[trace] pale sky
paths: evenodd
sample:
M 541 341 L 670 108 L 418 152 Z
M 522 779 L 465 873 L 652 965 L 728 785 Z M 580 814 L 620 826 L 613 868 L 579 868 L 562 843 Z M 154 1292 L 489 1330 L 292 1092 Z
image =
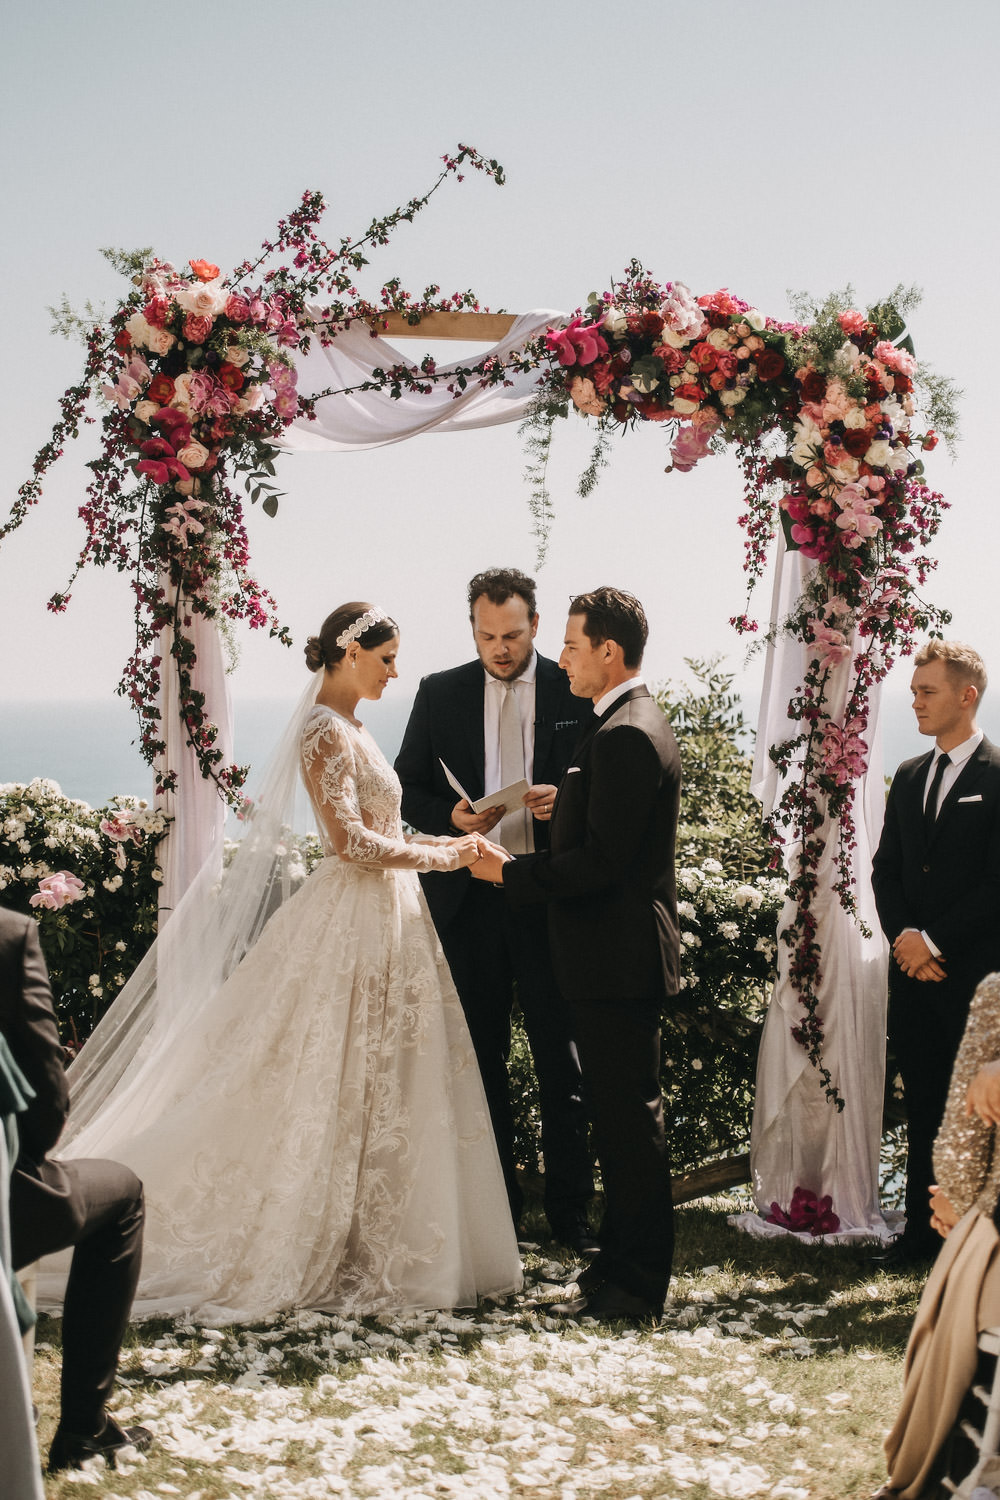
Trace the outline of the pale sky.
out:
M 440 156 L 464 140 L 505 164 L 505 188 L 476 175 L 444 187 L 414 226 L 403 226 L 360 280 L 369 293 L 394 274 L 417 295 L 430 280 L 450 291 L 472 286 L 492 309 L 575 308 L 638 255 L 658 280 L 683 279 L 697 295 L 724 285 L 776 318 L 789 316 L 788 289 L 823 294 L 852 282 L 863 307 L 901 282 L 922 287 L 925 301 L 910 324 L 918 356 L 963 385 L 963 441 L 954 464 L 941 447 L 928 460 L 928 478 L 953 503 L 942 531 L 933 597 L 955 612 L 951 634 L 979 646 L 1000 683 L 994 568 L 1000 537 L 993 414 L 997 213 L 997 7 L 970 0 L 950 4 L 720 0 L 699 6 L 644 0 L 616 9 L 587 0 L 509 0 L 502 6 L 326 0 L 178 0 L 166 9 L 110 0 L 5 0 L 2 62 L 4 311 L 2 495 L 5 512 L 82 364 L 82 349 L 50 337 L 47 303 L 116 302 L 125 291 L 98 248 L 150 246 L 175 263 L 202 256 L 227 269 L 252 252 L 308 186 L 327 196 L 326 239 L 353 232 L 434 181 Z M 286 458 L 278 478 L 288 493 L 274 522 L 254 511 L 249 521 L 258 577 L 273 591 L 298 644 L 291 654 L 268 640 L 244 638 L 234 697 L 297 696 L 304 678 L 299 644 L 343 598 L 374 598 L 402 623 L 401 690 L 471 654 L 463 593 L 470 574 L 497 563 L 535 570 L 523 451 L 514 426 L 460 436 L 428 436 L 374 453 Z M 539 586 L 542 650 L 557 654 L 569 595 L 608 582 L 641 596 L 653 626 L 646 668 L 651 679 L 684 676 L 683 658 L 721 652 L 742 673 L 743 647 L 726 622 L 743 607 L 740 474 L 732 457 L 709 458 L 693 475 L 665 475 L 666 440 L 654 427 L 618 438 L 598 489 L 585 503 L 574 494 L 595 430 L 579 417 L 558 427 L 551 478 L 557 516 Z M 67 614 L 47 615 L 45 599 L 63 586 L 83 537 L 77 518 L 89 438 L 56 467 L 38 509 L 0 551 L 0 704 L 23 698 L 97 699 L 111 695 L 130 647 L 128 588 L 118 575 L 91 572 L 78 582 Z

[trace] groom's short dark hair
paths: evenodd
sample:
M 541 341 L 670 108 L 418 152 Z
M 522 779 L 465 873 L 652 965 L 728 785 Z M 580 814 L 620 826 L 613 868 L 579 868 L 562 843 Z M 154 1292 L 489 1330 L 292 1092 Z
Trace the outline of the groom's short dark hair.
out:
M 616 642 L 622 649 L 625 667 L 637 669 L 641 664 L 648 635 L 648 624 L 643 607 L 637 598 L 623 591 L 609 587 L 602 587 L 571 599 L 569 615 L 582 615 L 584 619 L 583 632 L 594 646 L 609 640 Z
M 529 616 L 534 617 L 537 612 L 534 580 L 516 569 L 491 568 L 477 574 L 470 582 L 468 589 L 468 604 L 471 619 L 475 602 L 481 597 L 486 597 L 492 604 L 501 605 L 514 596 L 520 596 L 527 605 Z

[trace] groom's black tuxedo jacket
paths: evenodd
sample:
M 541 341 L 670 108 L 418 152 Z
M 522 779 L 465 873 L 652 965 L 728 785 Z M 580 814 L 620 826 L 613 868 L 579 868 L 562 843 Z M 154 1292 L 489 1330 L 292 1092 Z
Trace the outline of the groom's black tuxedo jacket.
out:
M 681 776 L 678 748 L 668 720 L 643 686 L 636 686 L 618 700 L 584 734 L 560 786 L 551 823 L 549 850 L 516 859 L 504 867 L 504 886 L 513 905 L 547 901 L 553 959 L 561 989 L 571 1000 L 662 1001 L 678 992 L 679 950 L 674 858 Z
M 420 832 L 432 835 L 455 834 L 450 815 L 459 797 L 447 781 L 440 763 L 442 759 L 474 800 L 484 795 L 485 755 L 484 720 L 485 672 L 479 659 L 428 676 L 421 680 L 395 766 L 402 785 L 402 817 Z M 533 783 L 558 785 L 583 727 L 594 719 L 590 703 L 573 696 L 565 672 L 554 662 L 536 653 L 534 744 L 533 766 L 528 779 Z M 466 869 L 455 873 L 431 873 L 420 877 L 437 929 L 442 930 L 454 919 L 472 880 Z M 535 820 L 533 825 L 536 850 L 548 847 L 549 824 Z
M 911 984 L 940 1001 L 967 1005 L 977 984 L 988 973 L 1000 969 L 1000 750 L 984 739 L 962 769 L 940 807 L 930 838 L 924 833 L 923 798 L 932 751 L 903 763 L 893 780 L 887 800 L 884 829 L 873 865 L 873 886 L 881 925 L 891 944 L 905 927 L 925 931 L 943 955 L 948 979 L 936 984 L 908 979 L 893 965 L 891 983 L 894 992 Z

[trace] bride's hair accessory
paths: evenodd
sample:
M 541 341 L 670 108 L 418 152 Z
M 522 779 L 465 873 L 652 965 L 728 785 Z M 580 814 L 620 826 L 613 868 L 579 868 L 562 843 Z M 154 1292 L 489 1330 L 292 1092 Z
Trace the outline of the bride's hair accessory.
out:
M 336 637 L 336 647 L 344 649 L 353 641 L 358 639 L 376 624 L 390 618 L 380 607 L 372 606 L 361 615 L 348 627 Z

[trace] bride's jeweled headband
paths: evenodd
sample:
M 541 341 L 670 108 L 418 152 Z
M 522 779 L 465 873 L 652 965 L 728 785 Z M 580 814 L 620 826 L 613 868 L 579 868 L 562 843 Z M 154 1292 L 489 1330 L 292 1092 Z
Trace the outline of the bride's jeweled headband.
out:
M 391 618 L 381 608 L 373 606 L 359 617 L 336 638 L 336 646 L 342 649 L 347 647 L 352 641 L 356 640 L 379 622 Z

